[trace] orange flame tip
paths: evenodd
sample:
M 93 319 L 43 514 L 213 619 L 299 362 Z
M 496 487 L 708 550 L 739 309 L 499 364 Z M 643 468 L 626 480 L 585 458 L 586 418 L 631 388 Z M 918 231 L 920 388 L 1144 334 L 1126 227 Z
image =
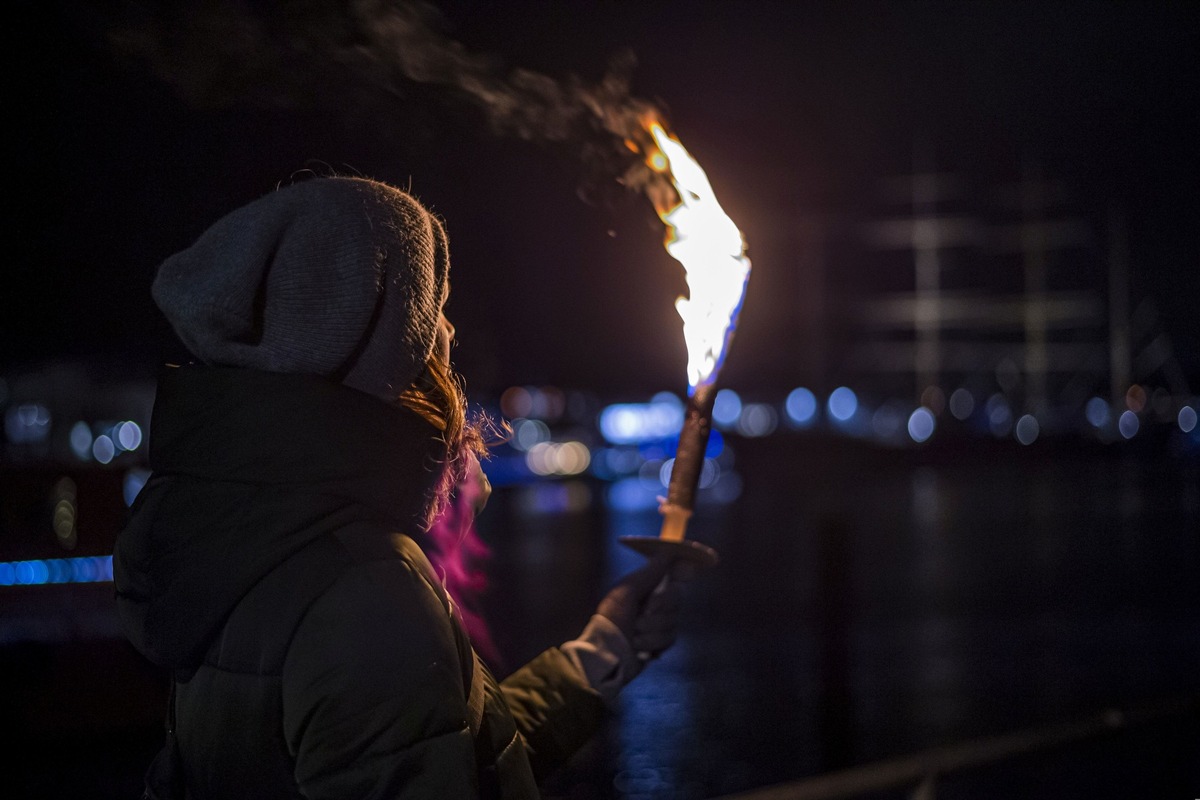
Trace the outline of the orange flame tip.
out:
M 679 141 L 655 121 L 649 119 L 647 127 L 659 150 L 646 159 L 651 168 L 668 174 L 678 194 L 678 203 L 670 208 L 655 208 L 667 227 L 665 246 L 669 254 L 683 265 L 690 296 L 677 298 L 676 308 L 683 322 L 688 358 L 688 381 L 692 389 L 714 381 L 722 363 L 743 301 L 751 265 L 745 254 L 745 240 L 740 230 L 720 206 L 705 172 Z

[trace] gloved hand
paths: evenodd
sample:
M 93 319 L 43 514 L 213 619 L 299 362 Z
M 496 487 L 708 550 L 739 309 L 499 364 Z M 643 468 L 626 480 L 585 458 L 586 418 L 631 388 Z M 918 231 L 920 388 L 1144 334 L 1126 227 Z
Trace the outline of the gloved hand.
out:
M 635 652 L 643 660 L 656 657 L 671 646 L 675 641 L 682 594 L 681 590 L 683 581 L 690 576 L 689 563 L 673 559 L 668 556 L 658 556 L 624 577 L 600 602 L 595 613 L 607 618 L 623 633 Z
M 612 703 L 620 689 L 639 674 L 648 662 L 669 648 L 675 641 L 681 604 L 682 584 L 694 574 L 693 564 L 665 556 L 657 556 L 620 580 L 601 601 L 595 613 L 579 637 L 562 645 L 560 649 L 574 662 L 591 685 L 607 702 Z

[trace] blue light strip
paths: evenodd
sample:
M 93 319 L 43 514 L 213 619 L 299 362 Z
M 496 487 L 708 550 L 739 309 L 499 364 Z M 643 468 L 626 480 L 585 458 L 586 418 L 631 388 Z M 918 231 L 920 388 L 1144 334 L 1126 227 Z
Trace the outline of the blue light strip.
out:
M 113 580 L 112 555 L 104 556 L 5 562 L 0 562 L 0 587 L 5 586 L 88 583 L 109 582 Z

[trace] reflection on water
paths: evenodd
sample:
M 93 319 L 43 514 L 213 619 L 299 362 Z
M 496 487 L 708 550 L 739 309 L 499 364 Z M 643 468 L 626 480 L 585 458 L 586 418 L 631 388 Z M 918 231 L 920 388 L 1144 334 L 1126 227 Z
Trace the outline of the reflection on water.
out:
M 627 688 L 618 713 L 604 735 L 546 788 L 549 798 L 705 798 L 796 779 L 955 741 L 1051 723 L 1113 705 L 1200 689 L 1200 580 L 1195 466 L 1063 453 L 1052 459 L 1003 451 L 984 458 L 855 450 L 853 444 L 762 440 L 738 448 L 744 490 L 737 503 L 700 510 L 688 534 L 717 548 L 723 563 L 688 586 L 682 638 Z M 572 582 L 548 588 L 539 568 L 538 604 L 523 604 L 535 618 L 517 644 L 534 650 L 540 613 L 556 631 L 572 625 L 554 595 L 576 597 L 578 618 L 608 585 L 643 559 L 615 541 L 622 535 L 656 536 L 660 520 L 654 510 L 601 507 L 608 485 L 596 485 L 597 507 L 555 519 L 552 539 L 539 534 L 549 522 L 517 510 L 508 520 L 516 543 L 532 534 L 552 555 L 542 561 L 552 575 L 559 560 L 573 565 Z M 1169 782 L 1200 778 L 1178 750 L 1200 744 L 1194 738 L 1157 751 L 1142 766 Z M 1097 776 L 1121 763 L 1120 749 L 1088 768 Z M 956 784 L 979 794 L 966 775 Z M 1056 761 L 1038 768 L 1052 775 Z M 1022 785 L 1024 797 L 1041 796 Z
M 1121 448 L 1064 451 L 1043 440 L 1032 446 L 943 442 L 917 450 L 880 450 L 846 437 L 831 441 L 808 435 L 737 439 L 736 465 L 730 448 L 709 454 L 720 469 L 688 533 L 719 550 L 721 565 L 687 585 L 681 640 L 628 687 L 611 722 L 544 791 L 548 799 L 709 798 L 821 774 L 930 747 L 1057 722 L 1109 707 L 1200 690 L 1200 484 L 1196 466 L 1164 454 L 1144 458 Z M 119 636 L 108 583 L 10 587 L 5 630 L 13 634 L 2 665 L 17 731 L 28 727 L 28 746 L 17 755 L 39 797 L 135 797 L 147 764 L 160 745 L 166 681 Z M 501 675 L 548 646 L 575 636 L 611 583 L 643 561 L 617 537 L 658 535 L 654 497 L 668 452 L 638 456 L 659 461 L 647 479 L 617 468 L 624 451 L 610 449 L 604 457 L 613 481 L 580 475 L 499 488 L 479 523 L 495 554 L 485 608 L 503 657 L 493 665 Z M 1193 718 L 945 778 L 939 799 L 1200 797 L 1200 720 Z M 88 518 L 118 519 L 120 473 L 92 472 L 92 497 L 110 497 L 117 505 Z

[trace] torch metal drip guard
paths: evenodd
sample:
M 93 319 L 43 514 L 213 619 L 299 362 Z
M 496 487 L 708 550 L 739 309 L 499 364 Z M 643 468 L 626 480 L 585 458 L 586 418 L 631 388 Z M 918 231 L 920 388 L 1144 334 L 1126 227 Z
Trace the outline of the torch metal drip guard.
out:
M 685 538 L 688 521 L 693 512 L 696 493 L 711 430 L 711 414 L 716 392 L 715 384 L 706 384 L 697 388 L 687 402 L 685 417 L 673 466 L 666 501 L 659 507 L 664 519 L 659 537 L 645 537 L 625 536 L 617 539 L 623 544 L 648 557 L 667 552 L 676 557 L 707 567 L 715 566 L 719 560 L 717 552 L 710 547 Z

